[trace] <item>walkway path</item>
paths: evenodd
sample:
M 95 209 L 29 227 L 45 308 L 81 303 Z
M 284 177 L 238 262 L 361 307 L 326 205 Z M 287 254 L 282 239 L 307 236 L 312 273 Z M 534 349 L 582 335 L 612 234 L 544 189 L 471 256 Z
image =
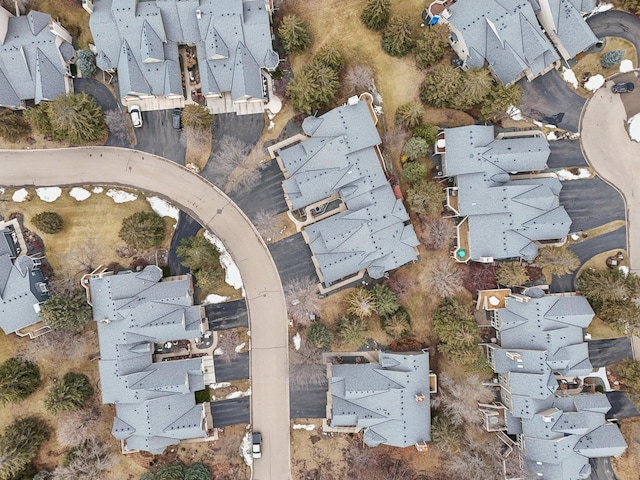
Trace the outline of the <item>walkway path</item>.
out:
M 50 150 L 22 150 L 0 151 L 1 185 L 9 187 L 35 186 L 116 185 L 139 189 L 163 197 L 191 215 L 220 238 L 238 265 L 244 284 L 251 329 L 252 422 L 255 429 L 263 432 L 264 456 L 255 462 L 253 478 L 257 480 L 290 480 L 290 443 L 287 332 L 286 307 L 279 275 L 266 246 L 253 226 L 239 208 L 222 192 L 204 179 L 171 161 L 139 151 L 107 147 L 88 147 Z

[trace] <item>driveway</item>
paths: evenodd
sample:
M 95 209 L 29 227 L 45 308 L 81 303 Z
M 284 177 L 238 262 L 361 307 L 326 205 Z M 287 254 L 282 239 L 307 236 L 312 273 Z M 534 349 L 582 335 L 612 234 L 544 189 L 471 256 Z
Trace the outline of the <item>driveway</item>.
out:
M 623 198 L 617 190 L 597 176 L 589 179 L 562 181 L 562 189 L 560 193 L 560 204 L 564 206 L 572 221 L 570 232 L 578 232 L 588 230 L 606 224 L 615 220 L 625 220 L 625 204 Z
M 238 424 L 247 424 L 251 423 L 250 414 L 250 397 L 242 397 L 237 399 L 232 399 L 210 402 L 213 421 L 215 427 L 223 427 Z M 262 462 L 254 462 L 254 469 L 257 464 Z
M 605 415 L 609 419 L 622 419 L 640 416 L 640 413 L 635 405 L 625 392 L 619 391 L 613 391 L 605 393 L 612 406 L 611 410 Z
M 205 305 L 205 314 L 209 322 L 209 330 L 215 330 L 215 331 L 242 327 L 249 328 L 246 301 L 243 299 L 239 300 Z
M 606 367 L 612 365 L 625 359 L 633 359 L 633 353 L 631 345 L 631 339 L 628 337 L 619 337 L 619 338 L 596 340 L 591 340 L 587 342 L 589 354 L 589 358 L 594 368 Z
M 588 478 L 591 480 L 618 480 L 618 478 L 615 474 L 611 465 L 611 457 L 600 457 L 596 458 L 591 458 L 589 461 L 592 469 L 591 474 Z
M 592 257 L 600 253 L 611 250 L 622 250 L 626 249 L 627 241 L 627 230 L 625 226 L 618 229 L 599 236 L 590 238 L 570 246 L 569 249 L 575 253 L 583 264 Z M 551 293 L 570 292 L 575 291 L 575 273 L 570 275 L 565 275 L 560 277 L 554 276 L 550 288 Z
M 549 145 L 551 152 L 547 164 L 550 169 L 557 169 L 571 167 L 585 167 L 588 165 L 582 154 L 579 140 L 559 140 L 557 141 L 550 141 Z
M 182 130 L 172 128 L 172 110 L 157 110 L 155 111 L 145 111 L 142 113 L 143 119 L 143 127 L 134 129 L 137 139 L 136 149 L 164 157 L 181 165 L 185 165 L 185 146 L 181 143 L 180 138 Z
M 277 214 L 284 212 L 288 210 L 284 197 L 282 186 L 282 182 L 285 178 L 275 160 L 272 160 L 259 167 L 260 179 L 258 185 L 250 189 L 243 189 L 230 192 L 229 195 L 250 219 L 254 219 L 257 213 L 261 211 L 273 211 Z
M 302 418 L 325 418 L 327 405 L 327 388 L 315 386 L 303 391 L 298 391 L 292 390 L 290 393 L 290 415 L 291 419 Z
M 574 132 L 578 131 L 580 116 L 585 100 L 571 90 L 564 81 L 558 71 L 554 69 L 530 82 L 523 78 L 519 83 L 523 93 L 520 107 L 523 114 L 546 124 L 553 124 L 562 129 Z
M 2 187 L 80 186 L 96 184 L 128 187 L 155 194 L 166 199 L 190 215 L 220 238 L 237 264 L 243 280 L 252 334 L 251 367 L 252 391 L 251 420 L 256 429 L 262 432 L 266 447 L 264 456 L 254 463 L 253 470 L 255 480 L 279 480 L 290 479 L 290 447 L 288 365 L 288 325 L 285 300 L 279 275 L 269 251 L 258 233 L 243 213 L 226 195 L 202 178 L 177 164 L 166 159 L 134 150 L 105 147 L 78 147 L 50 150 L 18 150 L 0 151 L 0 170 L 2 174 Z
M 315 283 L 319 281 L 315 268 L 311 259 L 311 250 L 304 240 L 301 233 L 293 235 L 268 246 L 270 252 L 278 269 L 283 285 L 293 280 L 304 277 L 311 277 Z
M 599 37 L 613 36 L 623 38 L 629 41 L 635 45 L 640 56 L 640 19 L 629 13 L 617 10 L 610 10 L 599 14 L 588 19 L 587 22 L 595 34 Z
M 180 245 L 181 239 L 194 236 L 202 227 L 196 220 L 181 210 L 180 211 L 177 225 L 172 237 L 168 257 L 168 264 L 171 276 L 182 275 L 190 272 L 190 269 L 181 265 L 180 260 L 176 252 L 176 247 Z
M 234 380 L 238 380 L 249 379 L 249 352 L 240 353 L 237 358 L 227 363 L 222 362 L 216 359 L 214 364 L 215 368 L 215 374 L 216 382 L 228 382 Z

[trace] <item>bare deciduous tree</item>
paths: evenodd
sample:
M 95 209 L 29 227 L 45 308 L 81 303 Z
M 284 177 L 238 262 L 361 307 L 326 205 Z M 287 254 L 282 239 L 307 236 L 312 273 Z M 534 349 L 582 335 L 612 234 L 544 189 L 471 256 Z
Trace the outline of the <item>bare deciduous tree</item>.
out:
M 290 355 L 289 382 L 292 389 L 303 389 L 310 386 L 320 386 L 325 387 L 327 384 L 327 375 L 326 366 L 322 361 L 322 352 L 308 342 L 303 340 L 299 350 L 292 350 Z
M 320 303 L 317 294 L 317 285 L 311 277 L 301 277 L 287 282 L 284 286 L 284 291 L 287 307 L 289 317 L 295 322 L 301 325 L 308 325 L 312 320 L 316 316 L 320 313 Z
M 268 241 L 272 238 L 276 236 L 278 233 L 277 225 L 275 221 L 276 213 L 275 209 L 267 209 L 265 210 L 261 210 L 256 213 L 253 219 L 253 222 L 256 228 L 263 238 Z
M 432 291 L 443 298 L 455 296 L 463 287 L 464 272 L 459 264 L 450 259 L 445 253 L 438 255 L 434 255 L 425 267 L 422 285 L 423 287 Z
M 111 135 L 118 139 L 123 140 L 127 140 L 129 136 L 128 128 L 123 115 L 120 110 L 115 109 L 106 111 L 104 115 L 106 124 L 109 131 Z
M 403 148 L 410 136 L 410 133 L 400 125 L 396 124 L 393 128 L 387 128 L 382 137 L 382 147 L 387 154 L 394 158 L 400 157 Z
M 344 75 L 344 82 L 343 82 L 349 93 L 355 94 L 359 94 L 370 90 L 373 85 L 373 81 L 374 75 L 372 69 L 365 65 L 355 65 L 348 67 Z
M 230 329 L 222 332 L 218 332 L 218 338 L 216 350 L 220 349 L 222 353 L 218 356 L 223 363 L 229 363 L 239 357 L 239 353 L 236 349 L 237 346 L 241 344 L 241 337 L 239 331 L 236 329 Z
M 225 191 L 244 190 L 250 190 L 257 186 L 260 182 L 261 176 L 259 171 L 255 168 L 240 166 L 239 170 L 236 183 L 235 188 L 225 187 Z
M 437 409 L 449 416 L 454 423 L 460 425 L 464 424 L 469 425 L 477 424 L 480 420 L 481 416 L 478 407 L 478 402 L 487 403 L 493 399 L 493 394 L 488 388 L 482 385 L 482 380 L 478 375 L 473 375 L 466 378 L 464 382 L 460 382 L 456 380 L 447 373 L 442 373 L 439 377 L 438 381 L 439 385 L 439 395 L 432 398 L 432 408 Z
M 74 246 L 72 250 L 68 251 L 67 258 L 72 261 L 74 265 L 81 271 L 88 273 L 94 270 L 99 263 L 98 258 L 99 249 L 97 243 L 93 238 L 90 238 L 80 246 Z
M 246 157 L 249 149 L 244 143 L 235 137 L 224 135 L 221 139 L 208 161 L 208 165 L 212 166 L 218 178 L 217 184 L 223 188 L 228 187 L 227 183 L 231 174 L 236 167 L 240 166 Z
M 88 406 L 88 407 L 72 411 L 61 418 L 56 429 L 56 434 L 58 441 L 62 446 L 70 448 L 78 445 L 96 436 L 96 430 L 99 426 L 100 412 L 96 406 Z
M 457 479 L 464 480 L 487 480 L 497 478 L 496 471 L 489 473 L 490 468 L 484 457 L 475 452 L 469 451 L 462 451 L 455 455 L 448 455 L 445 467 L 450 475 Z
M 346 297 L 345 302 L 347 312 L 361 318 L 369 318 L 375 311 L 375 302 L 373 294 L 368 290 L 364 288 L 356 288 Z
M 418 230 L 421 242 L 429 248 L 436 249 L 446 248 L 451 245 L 456 235 L 456 228 L 455 224 L 451 219 L 438 216 L 426 218 Z
M 115 458 L 104 444 L 95 438 L 86 441 L 85 443 L 71 454 L 67 465 L 56 468 L 53 473 L 53 480 L 68 480 L 97 479 L 102 478 L 102 473 L 109 470 L 115 462 Z
M 31 6 L 32 0 L 0 0 L 0 5 L 11 12 L 11 13 L 16 15 L 20 14 L 24 14 L 28 11 L 30 6 Z M 16 7 L 20 11 L 18 12 L 16 11 Z

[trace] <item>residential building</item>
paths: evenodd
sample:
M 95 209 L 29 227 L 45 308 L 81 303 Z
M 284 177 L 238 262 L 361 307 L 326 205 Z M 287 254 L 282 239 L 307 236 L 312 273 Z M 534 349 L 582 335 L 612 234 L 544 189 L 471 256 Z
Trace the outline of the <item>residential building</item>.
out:
M 590 12 L 596 7 L 597 0 L 530 0 L 539 22 L 561 56 L 566 61 L 573 60 L 580 54 L 597 44 L 599 40 L 584 19 L 583 14 Z
M 482 67 L 487 67 L 498 81 L 505 84 L 512 84 L 524 77 L 531 80 L 559 66 L 559 56 L 539 25 L 529 0 L 462 0 L 452 1 L 435 1 L 423 13 L 426 22 L 431 24 L 439 21 L 448 24 L 451 32 L 450 44 L 458 56 L 464 69 Z
M 430 441 L 431 416 L 430 407 L 430 384 L 429 355 L 428 351 L 399 353 L 390 353 L 379 351 L 378 362 L 349 364 L 328 364 L 329 390 L 328 395 L 327 418 L 323 425 L 323 431 L 350 432 L 363 432 L 363 439 L 366 446 L 374 447 L 384 444 L 399 447 L 416 446 L 419 450 L 424 447 L 425 442 Z
M 199 352 L 198 348 L 206 334 L 207 325 L 203 306 L 193 305 L 193 289 L 191 275 L 162 279 L 162 270 L 156 266 L 147 266 L 143 271 L 114 274 L 101 268 L 83 277 L 83 284 L 97 324 L 100 348 L 100 380 L 103 403 L 115 403 L 116 415 L 112 430 L 113 437 L 121 441 L 125 452 L 141 450 L 159 455 L 168 446 L 187 439 L 208 437 L 214 432 L 209 403 L 196 403 L 195 392 L 203 390 L 215 381 L 212 357 Z M 170 354 L 177 346 L 183 354 L 177 356 Z
M 32 10 L 25 16 L 15 16 L 0 6 L 0 107 L 15 109 L 24 109 L 32 102 L 36 104 L 46 100 L 52 100 L 61 95 L 73 93 L 73 83 L 69 65 L 76 60 L 71 36 L 63 26 L 48 14 Z
M 269 75 L 264 70 L 273 70 L 278 66 L 279 58 L 272 48 L 269 10 L 265 0 L 98 0 L 94 1 L 84 1 L 85 8 L 91 13 L 90 26 L 98 53 L 96 59 L 97 66 L 107 72 L 117 71 L 120 96 L 124 105 L 137 104 L 144 110 L 180 107 L 190 103 L 206 104 L 212 113 L 235 112 L 239 114 L 261 113 L 268 98 Z
M 304 228 L 303 234 L 312 251 L 318 275 L 326 287 L 365 272 L 372 278 L 381 278 L 390 270 L 417 260 L 418 241 L 401 198 L 397 197 L 385 175 L 383 161 L 378 146 L 381 142 L 376 127 L 377 118 L 371 106 L 369 97 L 364 96 L 359 100 L 355 96 L 347 104 L 332 110 L 319 117 L 307 117 L 301 125 L 305 135 L 293 139 L 297 142 L 285 141 L 270 148 L 271 153 L 277 160 L 286 177 L 283 186 L 288 207 L 304 220 L 299 225 Z
M 0 221 L 0 327 L 6 333 L 15 333 L 21 336 L 28 335 L 32 337 L 48 332 L 50 328 L 40 323 L 40 306 L 49 296 L 49 291 L 41 268 L 42 256 L 34 256 L 28 255 L 20 224 L 17 219 L 6 221 Z
M 485 428 L 498 434 L 508 447 L 505 457 L 505 478 L 520 478 L 523 470 L 540 478 L 571 480 L 587 479 L 591 472 L 589 459 L 621 455 L 627 447 L 618 427 L 604 417 L 611 407 L 606 395 L 593 392 L 584 386 L 583 379 L 593 371 L 583 333 L 595 315 L 586 298 L 574 295 L 547 295 L 537 287 L 520 294 L 510 294 L 501 301 L 499 297 L 501 291 L 485 291 L 478 294 L 497 300 L 484 305 L 495 335 L 491 343 L 484 344 L 489 364 L 498 376 L 499 402 L 480 406 L 485 419 Z M 508 467 L 508 456 L 519 458 L 520 471 Z
M 457 227 L 457 245 L 453 257 L 460 262 L 476 261 L 481 262 L 492 262 L 498 259 L 522 259 L 530 262 L 537 256 L 539 244 L 563 244 L 571 226 L 571 220 L 564 208 L 559 203 L 559 194 L 563 186 L 553 173 L 541 173 L 545 168 L 550 151 L 543 133 L 537 131 L 517 132 L 495 136 L 494 126 L 474 126 L 444 129 L 437 153 L 441 156 L 441 172 L 443 177 L 450 177 L 452 184 L 447 190 L 447 206 L 460 220 Z

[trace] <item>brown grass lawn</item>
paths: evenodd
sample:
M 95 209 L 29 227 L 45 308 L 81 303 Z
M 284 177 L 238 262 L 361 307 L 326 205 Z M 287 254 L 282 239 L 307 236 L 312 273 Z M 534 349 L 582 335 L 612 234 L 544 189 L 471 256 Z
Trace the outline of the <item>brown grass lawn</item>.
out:
M 93 39 L 89 27 L 89 14 L 82 8 L 81 3 L 76 0 L 33 0 L 31 6 L 32 10 L 48 13 L 55 19 L 59 19 L 63 27 L 67 29 L 71 35 L 76 36 L 79 47 L 86 49 L 89 43 L 93 43 Z
M 63 193 L 55 202 L 49 203 L 42 201 L 32 189 L 33 197 L 30 201 L 16 203 L 11 201 L 14 190 L 8 190 L 0 196 L 0 214 L 6 217 L 15 212 L 23 213 L 25 226 L 39 234 L 45 245 L 45 253 L 54 270 L 62 276 L 68 275 L 73 276 L 83 270 L 79 260 L 89 249 L 96 260 L 94 266 L 116 262 L 128 266 L 130 260 L 117 257 L 115 249 L 125 244 L 118 236 L 122 221 L 126 217 L 138 211 L 152 211 L 143 194 L 138 193 L 138 199 L 132 202 L 117 204 L 104 193 L 91 195 L 87 200 L 79 202 L 68 194 L 69 189 L 63 189 Z M 31 218 L 36 214 L 44 211 L 54 211 L 62 216 L 65 226 L 62 232 L 52 235 L 41 232 L 31 223 Z M 173 230 L 173 219 L 166 218 L 164 247 L 168 248 Z
M 612 463 L 614 467 L 616 475 L 622 480 L 637 480 L 640 469 L 640 418 L 623 419 L 621 428 L 623 435 L 627 442 L 628 447 L 624 454 L 617 458 L 612 458 Z

